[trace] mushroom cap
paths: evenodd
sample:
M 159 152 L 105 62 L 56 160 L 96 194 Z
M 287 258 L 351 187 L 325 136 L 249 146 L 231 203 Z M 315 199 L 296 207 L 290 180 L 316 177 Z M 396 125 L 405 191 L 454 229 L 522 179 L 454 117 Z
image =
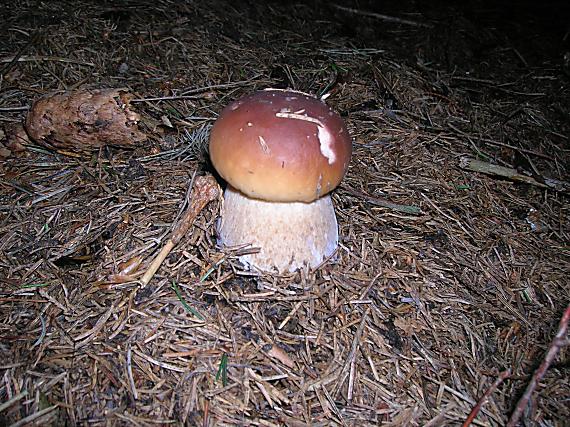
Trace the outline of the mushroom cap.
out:
M 218 173 L 231 185 L 249 197 L 268 201 L 285 202 L 310 202 L 330 192 L 339 184 L 347 170 L 352 150 L 352 141 L 341 117 L 322 101 L 305 93 L 289 90 L 269 89 L 253 93 L 231 103 L 221 112 L 211 131 L 209 149 L 211 160 Z

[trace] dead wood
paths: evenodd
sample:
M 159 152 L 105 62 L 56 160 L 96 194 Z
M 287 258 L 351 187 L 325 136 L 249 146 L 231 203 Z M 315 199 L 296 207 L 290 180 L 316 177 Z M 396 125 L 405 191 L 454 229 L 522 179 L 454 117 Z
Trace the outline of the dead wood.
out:
M 209 176 L 200 176 L 195 179 L 191 199 L 186 211 L 179 222 L 174 229 L 171 236 L 166 242 L 163 247 L 153 260 L 145 273 L 140 280 L 143 286 L 148 284 L 165 259 L 175 246 L 186 234 L 192 225 L 196 217 L 204 208 L 208 203 L 219 198 L 221 194 L 219 186 L 213 177 Z
M 101 89 L 87 90 L 83 89 L 45 96 L 34 102 L 26 118 L 25 127 L 28 134 L 34 141 L 49 148 L 53 148 L 70 153 L 78 153 L 95 151 L 106 145 L 131 148 L 146 140 L 147 136 L 139 130 L 137 125 L 141 116 L 130 108 L 131 95 L 127 92 L 117 89 Z

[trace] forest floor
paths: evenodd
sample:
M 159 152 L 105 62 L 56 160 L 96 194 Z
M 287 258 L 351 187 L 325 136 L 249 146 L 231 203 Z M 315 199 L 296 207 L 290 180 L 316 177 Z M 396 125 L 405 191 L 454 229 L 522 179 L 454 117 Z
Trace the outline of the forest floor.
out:
M 276 2 L 84 1 L 39 2 L 25 0 L 2 2 L 0 43 L 0 175 L 0 425 L 401 426 L 461 425 L 486 391 L 490 391 L 472 425 L 505 425 L 556 333 L 561 315 L 570 300 L 570 207 L 567 184 L 570 180 L 570 38 L 553 7 L 528 2 L 510 10 L 473 1 L 451 8 L 432 2 L 400 2 L 382 10 L 375 2 Z M 195 176 L 213 172 L 206 153 L 209 131 L 220 109 L 238 97 L 266 87 L 291 88 L 320 96 L 344 118 L 353 138 L 353 157 L 347 176 L 333 194 L 341 235 L 337 257 L 315 270 L 286 275 L 258 274 L 242 269 L 235 253 L 216 246 L 215 226 L 221 204 L 216 200 L 206 207 L 146 287 L 139 277 L 167 240 L 184 206 Z M 132 149 L 105 147 L 86 155 L 58 152 L 32 142 L 17 149 L 7 141 L 12 128 L 21 124 L 35 99 L 55 91 L 79 88 L 126 88 L 149 140 Z M 570 419 L 568 350 L 564 347 L 553 362 L 522 413 L 527 425 L 556 426 Z M 469 169 L 474 160 L 480 166 L 498 165 L 525 179 L 518 180 Z M 504 371 L 504 382 L 490 388 Z

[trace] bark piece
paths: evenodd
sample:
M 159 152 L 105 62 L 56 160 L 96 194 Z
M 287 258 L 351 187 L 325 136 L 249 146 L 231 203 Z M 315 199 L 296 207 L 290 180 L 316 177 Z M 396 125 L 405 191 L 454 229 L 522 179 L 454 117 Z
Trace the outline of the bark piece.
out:
M 26 130 L 31 138 L 40 144 L 58 150 L 73 152 L 89 152 L 98 150 L 100 147 L 108 145 L 129 148 L 134 148 L 137 144 L 146 140 L 147 136 L 139 130 L 137 124 L 140 119 L 140 115 L 132 110 L 129 103 L 133 95 L 118 89 L 85 90 L 81 89 L 46 96 L 36 101 L 27 116 L 25 123 Z

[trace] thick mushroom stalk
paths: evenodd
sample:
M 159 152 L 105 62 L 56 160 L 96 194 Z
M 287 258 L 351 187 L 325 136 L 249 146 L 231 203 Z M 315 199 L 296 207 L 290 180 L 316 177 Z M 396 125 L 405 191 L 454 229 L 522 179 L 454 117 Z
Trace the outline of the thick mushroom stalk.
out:
M 280 272 L 291 271 L 307 267 L 313 268 L 333 254 L 338 244 L 338 226 L 331 198 L 328 194 L 310 203 L 300 202 L 274 202 L 252 199 L 228 185 L 225 191 L 221 218 L 218 229 L 219 242 L 227 246 L 235 246 L 249 243 L 254 247 L 260 248 L 259 252 L 240 256 L 239 260 L 246 266 L 268 271 L 275 269 Z

